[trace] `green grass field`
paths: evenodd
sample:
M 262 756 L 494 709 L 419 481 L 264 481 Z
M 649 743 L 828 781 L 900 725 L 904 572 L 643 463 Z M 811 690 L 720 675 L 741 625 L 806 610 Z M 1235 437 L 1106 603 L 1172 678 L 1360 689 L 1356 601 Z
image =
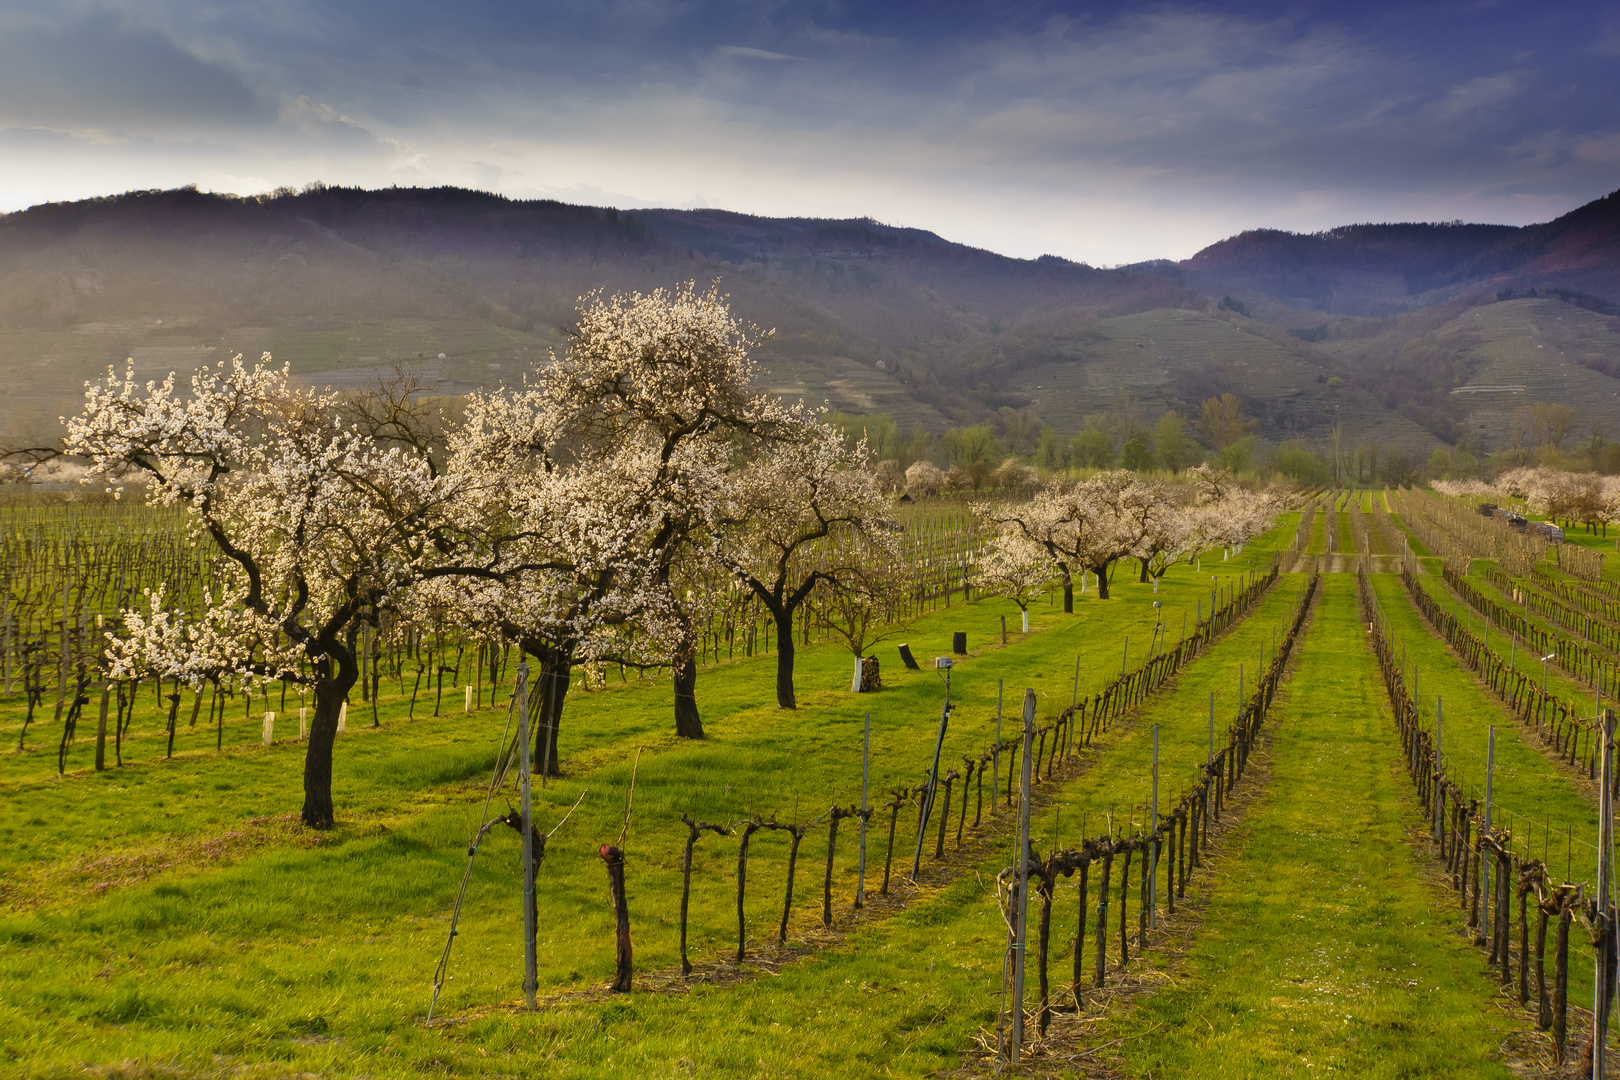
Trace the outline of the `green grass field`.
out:
M 820 643 L 799 652 L 797 713 L 774 708 L 771 654 L 705 667 L 697 687 L 708 739 L 674 739 L 669 683 L 656 678 L 571 693 L 562 728 L 563 777 L 536 792 L 536 820 L 548 830 L 584 796 L 550 844 L 539 874 L 539 1011 L 522 1012 L 518 838 L 503 825 L 489 835 L 474 865 L 434 1023 L 424 1015 L 507 713 L 489 707 L 464 715 L 458 690 L 437 719 L 386 684 L 378 728 L 356 701 L 335 762 L 339 828 L 316 835 L 297 827 L 303 747 L 291 738 L 260 747 L 258 712 L 233 704 L 219 752 L 214 731 L 183 726 L 177 758 L 164 761 L 160 714 L 146 700 L 117 767 L 94 772 L 84 723 L 61 779 L 48 713 L 23 751 L 0 754 L 0 1064 L 25 1076 L 360 1076 L 931 1075 L 977 1062 L 976 1039 L 993 1028 L 1005 936 L 992 882 L 1013 855 L 1010 814 L 970 805 L 958 848 L 962 785 L 956 785 L 944 860 L 935 860 L 932 822 L 917 885 L 902 882 L 916 838 L 915 809 L 900 812 L 892 897 L 879 897 L 888 816 L 874 814 L 868 862 L 869 909 L 855 913 L 857 824 L 843 822 L 833 871 L 833 928 L 821 927 L 829 806 L 858 804 L 863 716 L 872 711 L 871 802 L 924 778 L 946 688 L 936 671 L 906 672 L 883 644 L 884 691 L 850 695 L 848 652 Z M 1125 1038 L 1111 1053 L 1128 1075 L 1503 1075 L 1502 1039 L 1526 1025 L 1496 1008 L 1481 955 L 1458 937 L 1455 899 L 1428 882 L 1432 845 L 1408 839 L 1414 806 L 1348 574 L 1329 575 L 1268 732 L 1272 742 L 1248 815 L 1193 882 L 1201 922 L 1183 965 L 1157 993 L 1085 1018 L 1088 1046 Z M 1008 736 L 1026 685 L 1045 719 L 1148 657 L 1159 625 L 1172 643 L 1212 594 L 1293 543 L 1295 514 L 1236 556 L 1172 569 L 1156 592 L 1120 573 L 1112 600 L 1032 607 L 1032 632 L 999 644 L 1007 600 L 958 601 L 918 619 L 903 636 L 919 658 L 948 653 L 952 632 L 967 631 L 971 651 L 952 672 L 953 714 L 941 760 L 956 766 L 994 740 L 999 685 Z M 1143 827 L 1149 799 L 1154 726 L 1159 732 L 1161 809 L 1171 808 L 1208 754 L 1210 698 L 1222 733 L 1285 626 L 1305 579 L 1289 574 L 1169 685 L 1035 790 L 1032 835 L 1038 850 Z M 1591 878 L 1592 796 L 1522 733 L 1422 624 L 1394 575 L 1379 575 L 1376 590 L 1418 674 L 1420 696 L 1445 695 L 1448 764 L 1468 784 L 1482 776 L 1484 728 L 1497 725 L 1495 798 L 1510 827 L 1535 839 L 1538 821 L 1568 832 L 1575 878 Z M 679 978 L 682 813 L 728 824 L 758 814 L 804 823 L 785 949 L 774 944 L 787 875 L 787 835 L 756 832 L 747 868 L 747 961 L 735 964 L 737 840 L 705 834 L 694 854 L 689 936 L 694 978 Z M 624 831 L 637 991 L 609 996 L 613 928 L 598 847 Z M 21 702 L 0 698 L 0 737 L 16 745 Z M 1575 991 L 1591 985 L 1577 949 Z

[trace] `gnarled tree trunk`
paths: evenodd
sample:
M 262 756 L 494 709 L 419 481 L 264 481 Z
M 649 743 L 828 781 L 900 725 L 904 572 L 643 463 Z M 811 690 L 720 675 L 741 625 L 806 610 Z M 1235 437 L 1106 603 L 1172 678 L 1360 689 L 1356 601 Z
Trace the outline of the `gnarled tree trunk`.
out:
M 793 612 L 785 607 L 772 613 L 777 627 L 778 647 L 778 657 L 776 687 L 779 707 L 785 709 L 797 709 L 793 683 L 795 646 L 794 641 Z
M 349 692 L 358 679 L 358 669 L 353 652 L 336 641 L 323 643 L 327 658 L 315 685 L 315 711 L 309 733 L 304 772 L 304 801 L 301 817 L 304 826 L 322 830 L 331 828 L 336 823 L 332 794 L 332 762 L 340 712 Z
M 523 652 L 536 658 L 540 668 L 533 678 L 533 689 L 531 693 L 531 720 L 534 732 L 534 763 L 547 776 L 559 776 L 558 731 L 573 664 L 575 643 L 571 641 L 558 645 L 534 639 L 526 639 L 520 642 Z
M 681 639 L 676 649 L 672 668 L 676 735 L 683 738 L 703 739 L 705 735 L 695 698 L 695 693 L 698 670 L 697 663 L 698 644 L 690 620 L 683 616 L 681 623 Z

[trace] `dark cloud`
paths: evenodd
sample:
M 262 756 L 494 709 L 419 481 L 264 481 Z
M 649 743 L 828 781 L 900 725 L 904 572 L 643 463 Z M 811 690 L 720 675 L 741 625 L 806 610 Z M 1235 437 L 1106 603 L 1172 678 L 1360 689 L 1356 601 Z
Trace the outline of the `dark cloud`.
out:
M 261 122 L 274 116 L 233 71 L 183 50 L 166 32 L 103 9 L 63 26 L 13 25 L 0 32 L 0 115 L 21 123 L 87 128 L 151 127 L 179 122 L 224 125 Z
M 238 147 L 226 182 L 466 183 L 513 193 L 606 192 L 625 205 L 710 203 L 766 213 L 875 214 L 1018 254 L 1050 250 L 1103 262 L 1184 253 L 1249 224 L 1309 229 L 1365 219 L 1446 218 L 1540 219 L 1613 188 L 1620 133 L 1611 105 L 1620 67 L 1620 24 L 1597 5 L 1391 2 L 1107 3 L 743 3 L 736 0 L 570 0 L 561 3 L 265 0 L 202 7 L 173 0 L 130 0 L 126 14 L 40 12 L 0 28 L 0 123 L 176 140 L 204 131 Z M 137 173 L 159 153 L 146 148 L 128 169 Z

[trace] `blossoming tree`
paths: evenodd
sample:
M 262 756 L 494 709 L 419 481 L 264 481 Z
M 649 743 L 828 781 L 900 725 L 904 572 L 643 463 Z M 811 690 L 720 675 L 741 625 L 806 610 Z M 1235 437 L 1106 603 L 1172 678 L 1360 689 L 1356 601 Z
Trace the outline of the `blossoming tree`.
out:
M 188 394 L 178 393 L 172 373 L 163 383 L 136 384 L 132 368 L 87 387 L 84 411 L 68 421 L 67 451 L 88 458 L 92 475 L 116 484 L 140 474 L 151 502 L 184 506 L 199 537 L 215 545 L 233 569 L 225 589 L 198 623 L 164 609 L 162 594 L 150 598 L 150 611 L 125 613 L 126 634 L 110 643 L 113 678 L 150 671 L 199 683 L 226 675 L 244 682 L 287 679 L 312 685 L 316 705 L 305 758 L 302 821 L 315 829 L 333 825 L 332 762 L 340 709 L 359 676 L 355 640 L 360 628 L 422 581 L 449 576 L 490 576 L 488 537 L 467 527 L 458 509 L 484 481 L 475 475 L 446 473 L 435 459 L 427 432 L 404 417 L 363 424 L 364 405 L 299 387 L 266 356 L 250 366 L 239 356 L 193 375 Z M 397 393 L 373 400 L 399 403 Z
M 676 731 L 684 737 L 703 737 L 695 695 L 698 641 L 693 615 L 676 583 L 680 564 L 707 547 L 735 471 L 762 448 L 803 438 L 810 425 L 809 415 L 753 388 L 756 367 L 750 352 L 765 336 L 735 318 L 715 286 L 699 293 L 688 283 L 671 291 L 586 298 L 566 353 L 534 371 L 520 388 L 470 395 L 465 428 L 451 441 L 454 469 L 499 475 L 509 512 L 510 560 L 521 572 L 503 576 L 518 619 L 510 627 L 525 651 L 539 659 L 542 697 L 535 737 L 552 739 L 552 763 L 563 699 L 573 664 L 599 654 L 610 625 L 621 626 L 615 647 L 625 646 L 631 626 L 640 626 L 639 646 L 659 645 L 673 669 Z
M 764 606 L 776 624 L 778 647 L 776 689 L 779 708 L 796 709 L 794 682 L 795 646 L 793 628 L 795 614 L 819 585 L 836 588 L 847 584 L 864 595 L 873 591 L 862 584 L 861 563 L 897 555 L 890 532 L 877 526 L 888 503 L 867 468 L 865 442 L 847 450 L 838 432 L 801 413 L 793 438 L 776 439 L 733 479 L 718 517 L 725 531 L 717 534 L 713 554 Z M 829 542 L 848 540 L 848 533 L 861 533 L 862 543 Z M 805 556 L 813 547 L 818 557 L 813 560 Z

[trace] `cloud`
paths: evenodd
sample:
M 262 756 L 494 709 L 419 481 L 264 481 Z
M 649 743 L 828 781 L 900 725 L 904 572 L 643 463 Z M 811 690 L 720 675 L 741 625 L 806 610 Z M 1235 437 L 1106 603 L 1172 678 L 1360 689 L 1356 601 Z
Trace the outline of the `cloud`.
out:
M 34 24 L 10 25 L 0 32 L 0 117 L 12 123 L 102 130 L 133 125 L 145 128 L 178 124 L 222 126 L 262 122 L 272 114 L 235 71 L 192 54 L 163 31 L 110 11 L 98 10 L 62 27 Z
M 752 47 L 725 45 L 715 49 L 716 56 L 769 61 L 798 61 L 806 58 Z
M 1606 89 L 1615 74 L 1603 44 L 1615 31 L 1569 9 L 1526 20 L 1511 6 L 1476 5 L 1463 20 L 1447 7 L 1234 8 L 1176 3 L 1082 7 L 1036 0 L 996 5 L 762 5 L 735 0 L 565 0 L 544 6 L 477 0 L 451 8 L 421 0 L 186 5 L 170 0 L 118 0 L 126 7 L 50 9 L 0 17 L 0 125 L 37 133 L 0 133 L 0 144 L 32 149 L 0 161 L 0 204 L 15 206 L 23 191 L 149 185 L 183 173 L 279 183 L 462 183 L 512 194 L 628 206 L 711 204 L 749 212 L 882 217 L 1010 253 L 1056 252 L 1102 264 L 1181 254 L 1257 223 L 1309 230 L 1364 219 L 1483 217 L 1517 221 L 1609 190 L 1616 151 Z M 64 145 L 50 131 L 83 137 Z

